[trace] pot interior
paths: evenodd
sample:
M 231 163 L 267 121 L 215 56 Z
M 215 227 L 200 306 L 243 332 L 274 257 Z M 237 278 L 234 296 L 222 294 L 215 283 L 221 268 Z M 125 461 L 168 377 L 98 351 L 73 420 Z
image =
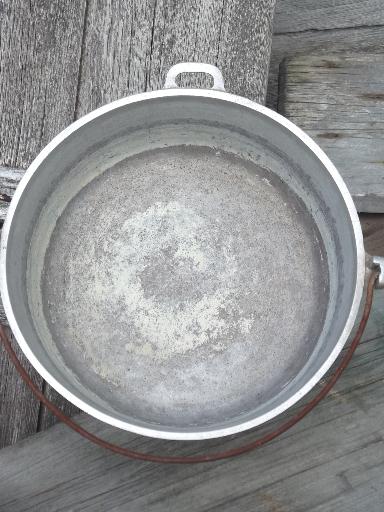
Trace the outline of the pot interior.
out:
M 358 248 L 348 208 L 332 177 L 312 151 L 288 130 L 260 112 L 221 100 L 188 95 L 153 99 L 121 106 L 94 119 L 63 140 L 38 168 L 19 200 L 9 235 L 7 252 L 17 245 L 20 255 L 6 272 L 14 315 L 31 349 L 46 370 L 70 393 L 67 397 L 121 427 L 161 437 L 188 438 L 212 437 L 264 421 L 298 399 L 334 353 L 349 317 L 356 288 Z

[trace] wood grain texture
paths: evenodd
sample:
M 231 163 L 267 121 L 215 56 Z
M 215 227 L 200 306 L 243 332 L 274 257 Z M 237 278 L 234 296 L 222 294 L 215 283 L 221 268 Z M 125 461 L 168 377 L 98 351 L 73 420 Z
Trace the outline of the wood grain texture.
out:
M 147 79 L 147 90 L 154 90 L 162 88 L 165 80 L 166 74 L 171 66 L 179 62 L 193 61 L 198 62 L 206 62 L 217 66 L 219 52 L 223 50 L 222 46 L 226 44 L 222 38 L 222 31 L 226 29 L 223 24 L 225 19 L 226 27 L 236 23 L 235 19 L 228 19 L 228 8 L 223 0 L 212 1 L 190 0 L 181 2 L 158 0 L 153 28 L 152 51 L 150 69 Z M 179 82 L 180 86 L 205 87 L 211 87 L 210 77 L 198 74 L 181 76 Z M 268 68 L 269 57 L 269 52 L 264 63 Z M 228 79 L 224 69 L 224 80 Z M 270 39 L 272 35 L 271 28 L 269 32 Z M 236 2 L 229 1 L 230 6 Z M 264 20 L 264 12 L 262 16 Z
M 371 326 L 350 365 L 334 390 L 305 420 L 283 436 L 257 451 L 237 459 L 196 466 L 171 466 L 131 461 L 104 451 L 82 439 L 62 425 L 57 425 L 48 431 L 1 451 L 0 478 L 0 509 L 5 512 L 38 511 L 126 511 L 128 505 L 130 511 L 216 511 L 295 512 L 311 510 L 319 511 L 360 512 L 364 507 L 371 512 L 382 512 L 384 471 L 384 396 L 383 391 L 384 335 L 383 311 L 384 305 L 384 293 L 378 290 L 375 297 Z M 150 451 L 194 453 L 202 451 L 202 443 L 179 443 L 148 439 L 110 428 L 92 419 L 79 416 L 81 423 L 106 438 L 133 448 Z M 203 442 L 212 449 L 233 444 L 233 438 Z M 246 442 L 253 434 L 243 434 L 239 437 Z
M 224 74 L 226 90 L 231 93 L 243 96 L 263 104 L 265 103 L 272 40 L 271 36 L 275 4 L 275 0 L 251 0 L 246 2 L 240 0 L 225 1 L 222 21 L 220 45 L 217 64 Z
M 384 12 L 382 0 L 277 0 L 274 26 L 274 34 L 297 32 L 311 30 L 317 31 L 326 29 L 356 27 L 357 26 L 372 26 L 384 24 Z
M 244 3 L 239 0 L 223 1 L 187 0 L 179 3 L 174 0 L 120 1 L 99 2 L 90 0 L 87 13 L 77 115 L 82 115 L 106 103 L 130 94 L 162 88 L 167 71 L 173 64 L 183 61 L 205 62 L 217 65 L 222 69 L 228 91 L 243 94 L 263 102 L 265 97 L 272 35 L 272 22 L 275 0 L 254 0 Z M 194 86 L 210 85 L 207 77 L 183 77 L 180 84 Z
M 11 2 L 2 2 L 1 22 L 0 67 L 0 136 L 1 142 L 0 165 L 23 168 L 28 166 L 39 150 L 55 135 L 73 120 L 75 107 L 85 5 L 85 0 L 74 2 L 67 0 L 36 0 L 29 2 L 22 0 L 15 0 Z
M 11 2 L 1 2 L 0 51 L 0 139 L 1 143 L 0 162 L 0 172 L 3 194 L 11 195 L 23 173 L 22 169 L 27 167 L 46 143 L 65 127 L 74 120 L 85 10 L 85 0 L 74 2 L 67 0 L 33 0 L 29 2 L 15 0 Z M 2 351 L 0 355 L 1 417 L 0 445 L 4 446 L 36 431 L 40 405 L 24 387 Z M 0 220 L 4 217 L 8 202 L 0 200 Z M 41 378 L 31 370 L 36 381 L 42 384 Z M 4 320 L 4 312 L 0 310 L 0 320 Z M 16 350 L 20 356 L 20 351 L 16 346 Z
M 145 90 L 146 75 L 150 62 L 152 29 L 156 4 L 155 0 L 142 1 L 128 0 L 107 1 L 89 0 L 84 31 L 83 50 L 80 73 L 78 107 L 76 113 L 78 117 L 102 105 L 135 92 L 141 92 Z
M 271 60 L 266 105 L 277 111 L 278 95 L 278 85 L 279 67 L 284 58 L 290 58 L 301 55 L 308 55 L 312 53 L 331 54 L 350 51 L 361 53 L 382 53 L 384 49 L 384 26 L 367 27 L 325 30 L 292 33 L 288 34 L 275 35 L 272 40 Z
M 312 137 L 331 159 L 344 179 L 359 211 L 374 212 L 384 212 L 384 58 L 383 54 L 357 53 L 341 53 L 339 54 L 298 56 L 284 61 L 284 65 L 280 67 L 282 86 L 280 90 L 278 110 Z
M 37 428 L 39 413 L 39 404 L 34 397 L 32 393 L 24 384 L 10 361 L 1 344 L 0 345 L 0 448 L 14 443 L 35 432 Z M 28 372 L 32 375 L 34 381 L 41 389 L 43 385 L 43 379 L 36 373 L 18 348 L 13 336 L 11 336 L 12 344 Z

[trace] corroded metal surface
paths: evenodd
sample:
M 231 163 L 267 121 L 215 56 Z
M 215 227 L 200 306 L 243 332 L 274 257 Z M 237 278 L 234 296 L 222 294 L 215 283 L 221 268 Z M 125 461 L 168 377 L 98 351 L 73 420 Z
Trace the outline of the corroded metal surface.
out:
M 119 163 L 85 186 L 67 206 L 58 221 L 46 253 L 42 289 L 45 316 L 55 344 L 64 359 L 83 383 L 118 409 L 143 420 L 166 425 L 207 425 L 252 409 L 275 394 L 296 375 L 312 352 L 323 324 L 327 301 L 327 271 L 323 247 L 315 224 L 303 204 L 277 177 L 255 165 L 224 152 L 208 148 L 180 146 L 147 152 Z

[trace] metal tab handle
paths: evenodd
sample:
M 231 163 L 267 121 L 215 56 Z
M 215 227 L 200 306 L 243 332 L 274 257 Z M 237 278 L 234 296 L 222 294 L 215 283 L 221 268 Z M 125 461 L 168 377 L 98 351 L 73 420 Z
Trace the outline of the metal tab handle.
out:
M 223 76 L 221 72 L 216 66 L 204 63 L 198 63 L 186 62 L 184 63 L 179 63 L 171 67 L 167 73 L 164 85 L 164 89 L 171 88 L 178 88 L 176 81 L 177 76 L 183 73 L 205 73 L 209 75 L 213 78 L 213 85 L 211 89 L 221 91 L 225 91 L 224 85 L 224 81 Z

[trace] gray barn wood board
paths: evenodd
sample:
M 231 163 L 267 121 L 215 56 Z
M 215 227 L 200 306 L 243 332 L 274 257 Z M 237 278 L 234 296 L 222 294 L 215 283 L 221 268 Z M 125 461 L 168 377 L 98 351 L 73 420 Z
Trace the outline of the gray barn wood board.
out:
M 278 110 L 310 135 L 325 151 L 342 175 L 353 197 L 358 211 L 375 212 L 384 212 L 384 56 L 380 54 L 341 53 L 334 55 L 309 55 L 294 57 L 285 61 L 280 70 L 281 85 Z
M 175 510 L 179 512 L 208 511 L 303 512 L 309 511 L 381 512 L 384 499 L 384 396 L 383 392 L 384 336 L 383 310 L 384 306 L 384 291 L 376 291 L 374 308 L 364 340 L 342 378 L 328 397 L 304 420 L 283 436 L 260 449 L 237 459 L 196 466 L 172 466 L 132 461 L 105 451 L 92 445 L 62 425 L 58 425 L 0 452 L 0 510 L 5 512 L 114 511 L 156 511 Z M 168 442 L 136 436 L 107 426 L 91 418 L 82 416 L 77 417 L 81 424 L 107 439 L 144 451 L 200 453 L 206 444 L 211 450 L 233 445 L 234 439 L 214 440 L 202 443 Z M 254 434 L 247 433 L 237 436 L 237 440 L 249 441 Z
M 11 196 L 24 171 L 44 145 L 75 119 L 104 104 L 127 95 L 161 87 L 170 66 L 180 61 L 201 61 L 220 65 L 229 91 L 250 96 L 261 103 L 265 99 L 275 0 L 252 0 L 245 2 L 238 0 L 187 0 L 180 2 L 173 0 L 82 0 L 78 2 L 38 0 L 27 2 L 17 0 L 2 4 L 0 54 L 1 71 L 0 82 L 0 137 L 1 141 L 0 164 L 0 193 Z M 26 418 L 25 426 L 20 426 L 10 410 L 11 404 L 7 398 L 0 403 L 0 430 L 8 433 L 0 438 L 0 447 L 39 429 L 44 429 L 55 421 L 43 407 L 39 413 L 39 404 L 32 402 L 26 405 L 38 419 L 37 423 Z M 7 359 L 0 357 L 0 374 L 2 381 L 2 396 L 10 398 L 19 389 L 16 375 L 9 371 Z M 69 413 L 76 410 L 44 383 L 40 381 L 47 396 L 51 397 Z M 208 84 L 207 77 L 187 77 L 181 83 L 194 85 Z M 8 202 L 0 200 L 0 219 L 4 218 Z M 26 401 L 25 394 L 20 393 L 19 400 Z M 0 307 L 0 321 L 5 319 Z
M 384 49 L 384 25 L 372 26 L 367 27 L 363 25 L 359 27 L 339 28 L 323 30 L 310 30 L 302 32 L 295 32 L 284 34 L 275 34 L 272 40 L 271 58 L 266 103 L 272 109 L 277 110 L 278 98 L 278 86 L 279 66 L 285 58 L 290 58 L 301 55 L 307 55 L 314 53 L 334 54 L 340 52 L 353 51 L 361 53 L 382 53 Z
M 266 105 L 273 109 L 277 110 L 279 67 L 283 59 L 299 55 L 307 55 L 316 51 L 331 53 L 353 50 L 360 52 L 373 51 L 381 53 L 384 47 L 384 8 L 381 0 L 278 0 L 276 4 L 268 87 Z
M 10 361 L 1 343 L 0 346 L 0 412 L 0 445 L 5 446 L 12 444 L 38 430 L 40 417 L 42 411 L 38 403 L 31 392 L 24 384 L 21 380 L 13 365 Z M 19 350 L 19 355 L 25 367 L 33 378 L 34 383 L 42 390 L 43 384 L 43 380 L 33 369 L 24 355 Z M 12 335 L 13 348 L 16 348 L 17 344 Z M 1 455 L 0 457 L 0 466 L 1 464 Z
M 384 10 L 382 0 L 281 0 L 276 3 L 276 8 L 274 26 L 274 34 L 285 34 L 295 32 L 327 30 L 337 28 L 346 28 L 350 27 L 384 25 Z
M 3 192 L 9 194 L 22 174 L 19 168 L 26 168 L 42 147 L 55 135 L 74 119 L 85 9 L 85 0 L 75 2 L 59 0 L 31 2 L 16 0 L 2 3 L 0 35 L 0 138 L 1 144 L 0 165 L 9 167 L 0 171 L 6 173 Z M 16 373 L 2 352 L 0 360 L 0 370 L 2 393 L 0 404 L 0 447 L 6 445 L 34 432 L 40 427 L 38 420 L 40 406 L 23 387 Z M 43 380 L 33 371 L 34 379 L 43 386 Z M 16 352 L 22 355 L 16 344 Z
M 78 115 L 82 115 L 106 103 L 130 94 L 162 88 L 166 73 L 173 64 L 183 61 L 205 62 L 219 66 L 223 73 L 226 86 L 229 91 L 251 97 L 257 101 L 264 102 L 266 91 L 274 6 L 275 0 L 256 0 L 245 2 L 238 0 L 226 1 L 208 0 L 190 0 L 182 2 L 159 0 L 150 0 L 143 2 L 122 0 L 113 2 L 109 0 L 100 4 L 93 2 L 88 5 L 84 36 L 79 89 Z M 192 85 L 207 84 L 207 77 L 194 78 L 188 77 L 182 83 Z
M 27 167 L 38 152 L 50 139 L 70 123 L 74 118 L 85 7 L 85 0 L 74 2 L 63 0 L 24 2 L 23 0 L 2 3 L 0 59 L 1 69 L 0 92 L 0 130 L 1 142 L 0 165 L 21 168 Z

